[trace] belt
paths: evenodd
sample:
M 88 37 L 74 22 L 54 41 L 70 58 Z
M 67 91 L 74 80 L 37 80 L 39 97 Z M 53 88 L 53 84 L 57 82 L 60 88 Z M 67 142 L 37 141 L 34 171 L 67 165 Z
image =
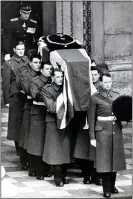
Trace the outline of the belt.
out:
M 33 101 L 34 106 L 35 105 L 38 105 L 45 106 L 44 102 L 39 102 Z
M 114 116 L 108 116 L 106 117 L 100 116 L 99 115 L 97 119 L 103 121 L 112 121 L 116 120 L 116 117 Z
M 32 99 L 32 97 L 28 95 L 27 94 L 27 99 Z
M 22 90 L 18 91 L 20 92 L 24 94 L 26 93 Z

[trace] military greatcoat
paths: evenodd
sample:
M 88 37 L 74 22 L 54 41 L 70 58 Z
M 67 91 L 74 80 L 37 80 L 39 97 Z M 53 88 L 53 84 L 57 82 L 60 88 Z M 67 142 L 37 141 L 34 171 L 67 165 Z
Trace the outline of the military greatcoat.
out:
M 30 95 L 30 83 L 33 77 L 37 76 L 37 72 L 34 71 L 30 66 L 29 64 L 25 70 L 22 70 L 20 80 L 20 85 L 22 89 L 25 93 L 27 96 L 26 103 L 25 101 L 23 116 L 21 130 L 19 140 L 19 146 L 25 148 L 23 149 L 27 149 L 28 140 L 30 128 L 30 113 L 31 107 L 33 103 L 32 97 Z
M 57 97 L 61 94 L 62 90 L 62 87 L 57 86 L 54 82 L 50 85 L 46 85 L 45 88 L 44 86 L 41 92 L 42 97 L 47 109 L 46 120 L 46 132 L 44 146 L 44 150 L 42 160 L 47 163 L 53 165 L 61 164 L 70 163 L 70 146 L 69 131 L 68 133 L 67 129 L 57 129 L 56 112 L 56 101 Z
M 25 96 L 21 93 L 20 93 L 18 88 L 16 84 L 16 79 L 18 75 L 18 71 L 19 69 L 24 67 L 25 68 L 28 62 L 28 58 L 25 56 L 21 57 L 21 58 L 14 54 L 12 58 L 8 61 L 3 64 L 2 71 L 2 86 L 4 103 L 7 104 L 9 104 L 9 111 L 8 126 L 8 130 L 7 139 L 18 141 L 20 132 L 22 119 L 23 113 L 23 109 L 25 98 Z
M 31 108 L 30 114 L 31 114 L 30 133 L 29 132 L 28 146 L 27 151 L 28 153 L 33 155 L 42 156 L 43 152 L 44 145 L 45 131 L 45 124 L 46 112 L 47 110 L 45 104 L 44 104 L 40 93 L 42 88 L 43 87 L 47 84 L 50 83 L 49 78 L 45 77 L 41 74 L 33 78 L 32 79 L 30 86 L 30 93 L 33 99 L 33 104 Z
M 120 95 L 114 91 L 106 92 L 101 88 L 100 87 L 99 92 L 98 92 L 91 97 L 89 113 L 88 114 L 89 124 L 90 126 L 89 131 L 90 139 L 96 139 L 96 168 L 97 172 L 115 172 L 126 169 L 125 164 L 124 147 L 123 143 L 122 126 L 120 121 L 116 119 L 117 120 L 99 120 L 98 118 L 99 116 L 106 117 L 111 116 L 113 115 L 112 110 L 112 102 Z

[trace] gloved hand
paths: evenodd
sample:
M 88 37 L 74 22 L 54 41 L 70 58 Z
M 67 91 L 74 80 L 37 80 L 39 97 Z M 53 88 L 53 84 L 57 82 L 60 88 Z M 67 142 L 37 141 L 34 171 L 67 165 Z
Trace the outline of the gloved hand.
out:
M 10 58 L 10 54 L 6 54 L 4 58 L 5 61 L 8 61 Z
M 93 139 L 91 140 L 90 141 L 91 145 L 95 147 L 96 147 L 96 141 L 97 140 Z

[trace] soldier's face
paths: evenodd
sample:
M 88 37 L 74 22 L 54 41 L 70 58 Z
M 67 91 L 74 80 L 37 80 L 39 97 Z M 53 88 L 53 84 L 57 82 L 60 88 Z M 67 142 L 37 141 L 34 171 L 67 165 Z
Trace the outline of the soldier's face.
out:
M 20 57 L 24 56 L 25 48 L 26 47 L 22 44 L 18 45 L 17 44 L 16 48 L 13 48 L 13 50 L 17 56 L 18 55 Z
M 99 80 L 100 75 L 97 70 L 91 70 L 92 78 L 92 82 L 95 83 Z
M 58 71 L 55 71 L 54 74 L 53 81 L 54 81 L 56 85 L 61 86 L 63 83 L 63 73 Z
M 27 21 L 29 19 L 30 15 L 30 13 L 28 13 L 22 12 L 20 9 L 20 15 L 22 20 Z
M 111 77 L 103 76 L 103 78 L 101 82 L 101 85 L 103 89 L 107 91 L 111 89 L 112 85 L 112 81 Z
M 29 63 L 31 67 L 34 71 L 39 72 L 40 71 L 41 61 L 41 60 L 37 58 L 33 58 L 31 62 L 29 62 Z
M 53 69 L 52 65 L 46 64 L 44 64 L 43 69 L 40 70 L 43 75 L 43 76 L 47 77 L 51 77 L 52 71 L 52 67 Z

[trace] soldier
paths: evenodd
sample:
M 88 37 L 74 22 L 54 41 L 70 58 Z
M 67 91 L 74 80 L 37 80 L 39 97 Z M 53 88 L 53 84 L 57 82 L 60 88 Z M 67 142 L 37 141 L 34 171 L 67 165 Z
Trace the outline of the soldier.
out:
M 33 104 L 31 108 L 31 113 L 30 111 L 31 117 L 30 130 L 28 144 L 27 151 L 30 155 L 30 159 L 32 159 L 32 162 L 35 162 L 36 174 L 36 178 L 39 180 L 43 180 L 45 175 L 46 176 L 49 177 L 48 172 L 50 170 L 50 166 L 46 164 L 42 161 L 42 157 L 44 145 L 45 133 L 45 119 L 47 110 L 45 105 L 40 94 L 42 87 L 43 87 L 47 84 L 50 84 L 51 82 L 52 65 L 48 62 L 42 64 L 40 72 L 41 72 L 39 76 L 33 77 L 30 86 L 30 92 L 33 99 Z
M 46 121 L 46 131 L 44 147 L 43 156 L 42 160 L 47 163 L 53 165 L 54 175 L 54 179 L 56 186 L 62 187 L 64 184 L 68 184 L 70 182 L 69 181 L 66 177 L 66 167 L 69 162 L 70 164 L 70 141 L 67 129 L 59 129 L 57 128 L 56 113 L 56 108 L 57 100 L 60 100 L 59 95 L 61 98 L 62 93 L 63 77 L 63 72 L 59 69 L 55 69 L 53 73 L 53 81 L 51 85 L 47 85 L 42 89 L 41 93 L 42 97 L 47 109 L 47 113 L 45 123 Z
M 91 141 L 90 141 L 93 146 L 96 147 L 96 170 L 100 173 L 102 177 L 103 187 L 103 197 L 110 197 L 112 193 L 117 194 L 118 192 L 117 188 L 115 186 L 116 177 L 117 171 L 120 171 L 126 169 L 125 165 L 124 148 L 123 143 L 122 128 L 121 121 L 114 116 L 112 110 L 112 104 L 115 99 L 119 96 L 119 94 L 111 89 L 112 84 L 111 75 L 109 74 L 103 74 L 100 78 L 101 84 L 101 88 L 100 86 L 99 92 L 95 93 L 91 98 L 90 104 L 89 115 L 88 114 L 90 129 L 89 127 L 89 132 Z
M 94 164 L 95 165 L 93 160 L 95 160 L 95 147 L 94 147 L 91 145 L 90 144 L 91 156 L 89 156 L 90 161 L 90 165 L 93 167 L 90 168 L 91 174 L 91 178 L 90 183 L 93 183 L 97 185 L 102 185 L 102 179 L 100 177 L 99 173 L 96 172 L 96 168 L 94 168 Z M 97 66 L 95 65 L 96 66 L 91 65 L 91 69 L 92 81 L 94 85 L 97 90 L 98 91 L 100 87 L 100 76 L 102 72 L 99 68 L 97 64 Z M 93 62 L 94 64 L 94 59 Z M 90 143 L 90 140 L 89 141 Z
M 31 50 L 29 50 L 28 55 L 29 59 L 29 63 L 27 67 L 24 71 L 23 67 L 22 70 L 20 72 L 21 76 L 20 77 L 20 85 L 23 91 L 26 94 L 27 98 L 24 107 L 23 117 L 22 122 L 21 130 L 19 140 L 19 146 L 21 147 L 20 156 L 21 169 L 24 170 L 28 169 L 27 168 L 27 164 L 29 160 L 28 158 L 27 149 L 28 140 L 30 128 L 30 112 L 33 101 L 31 96 L 30 93 L 30 83 L 33 77 L 38 76 L 36 75 L 40 74 L 40 69 L 41 63 L 40 56 L 38 56 L 36 48 Z M 29 172 L 31 175 L 34 173 L 29 171 Z
M 23 42 L 19 41 L 14 41 L 14 42 L 12 45 L 14 53 L 13 57 L 10 60 L 3 63 L 2 76 L 2 86 L 4 103 L 8 105 L 7 106 L 9 105 L 9 111 L 8 126 L 8 130 L 7 139 L 16 141 L 15 142 L 16 150 L 17 151 L 17 155 L 19 155 L 19 150 L 18 141 L 20 133 L 22 119 L 23 113 L 23 107 L 25 99 L 25 97 L 23 93 L 20 93 L 18 87 L 17 89 L 16 80 L 16 76 L 17 78 L 19 68 L 24 67 L 26 67 L 27 63 L 29 62 L 27 57 L 24 55 L 25 51 L 25 47 Z
M 98 67 L 96 66 L 91 66 L 91 69 L 92 81 L 97 90 L 99 89 L 100 85 L 100 80 L 99 79 L 100 75 L 100 71 Z
M 10 19 L 9 23 L 8 23 L 6 28 L 5 29 L 4 47 L 5 60 L 11 59 L 10 58 L 11 53 L 12 55 L 11 43 L 18 37 L 25 43 L 26 49 L 26 54 L 28 50 L 29 49 L 38 47 L 37 46 L 37 26 L 37 21 L 34 20 L 30 18 L 30 14 L 32 10 L 30 6 L 21 4 L 23 5 L 20 5 L 20 17 L 18 17 Z

